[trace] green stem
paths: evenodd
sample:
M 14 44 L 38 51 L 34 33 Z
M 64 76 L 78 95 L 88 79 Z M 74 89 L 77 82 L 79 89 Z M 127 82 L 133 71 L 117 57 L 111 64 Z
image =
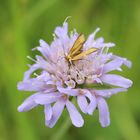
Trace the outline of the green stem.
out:
M 71 122 L 69 116 L 67 116 L 67 117 L 61 128 L 62 129 L 60 129 L 57 131 L 56 131 L 55 135 L 52 136 L 50 140 L 61 140 L 63 136 L 67 131 L 70 127 L 71 126 Z

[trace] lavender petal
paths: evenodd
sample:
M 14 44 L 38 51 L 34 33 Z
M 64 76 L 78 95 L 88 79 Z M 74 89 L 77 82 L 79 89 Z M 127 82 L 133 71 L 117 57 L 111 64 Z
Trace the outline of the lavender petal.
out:
M 40 95 L 40 93 L 35 93 L 37 94 L 34 94 L 29 97 L 18 107 L 18 111 L 21 112 L 25 112 L 30 110 L 38 105 L 34 100 L 34 96 L 35 97 Z
M 45 116 L 45 120 L 50 120 L 52 116 L 52 108 L 50 104 L 46 104 L 48 105 L 45 105 L 44 110 Z
M 73 126 L 74 125 L 77 127 L 82 127 L 84 123 L 84 121 L 81 115 L 77 110 L 73 104 L 69 101 L 67 101 L 66 104 L 66 106 L 68 110 Z
M 118 75 L 112 74 L 104 74 L 104 75 L 100 77 L 102 78 L 100 78 L 103 82 L 111 85 L 118 86 L 125 88 L 129 88 L 132 84 L 132 81 L 128 79 Z
M 106 73 L 114 70 L 118 70 L 123 63 L 124 62 L 120 59 L 115 59 L 105 64 L 103 68 L 103 72 Z
M 87 108 L 87 111 L 89 115 L 92 115 L 95 109 L 96 109 L 97 103 L 95 95 L 92 95 L 92 99 L 91 99 L 89 104 Z
M 63 102 L 59 100 L 59 101 L 56 102 L 52 108 L 52 113 L 53 111 L 52 116 L 50 120 L 46 120 L 45 123 L 48 127 L 52 128 L 56 123 L 61 115 L 65 105 L 65 102 Z
M 77 92 L 80 90 L 76 89 L 74 89 L 66 88 L 58 87 L 56 88 L 60 91 L 59 92 L 67 94 L 71 96 L 76 96 L 80 93 Z
M 43 105 L 52 103 L 58 100 L 61 96 L 58 92 L 53 92 L 55 93 L 40 94 L 40 96 L 34 98 L 35 102 L 38 104 L 39 104 Z
M 99 112 L 99 122 L 100 122 L 102 127 L 107 127 L 110 123 L 110 114 L 108 108 L 108 106 L 106 102 L 103 98 L 99 97 L 98 96 L 97 101 Z
M 91 90 L 92 94 L 93 93 L 95 92 L 97 96 L 98 95 L 104 97 L 110 97 L 112 95 L 116 94 L 120 92 L 124 92 L 128 90 L 124 88 L 112 88 L 112 89 L 98 90 Z
M 24 81 L 29 79 L 31 74 L 36 70 L 40 68 L 41 67 L 37 64 L 35 64 L 31 66 L 29 70 L 24 73 Z
M 80 95 L 77 97 L 77 101 L 80 108 L 83 113 L 87 113 L 87 108 L 88 104 L 87 100 L 85 96 Z

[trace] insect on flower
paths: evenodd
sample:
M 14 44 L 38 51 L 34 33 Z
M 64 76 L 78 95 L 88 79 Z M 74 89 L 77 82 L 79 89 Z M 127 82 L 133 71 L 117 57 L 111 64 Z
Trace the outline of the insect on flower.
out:
M 82 58 L 98 50 L 97 48 L 91 48 L 85 51 L 82 51 L 83 46 L 86 40 L 85 39 L 84 34 L 80 34 L 77 38 L 69 52 L 67 56 L 65 57 L 68 62 L 70 62 L 71 65 L 72 63 L 72 61 L 80 60 Z
M 95 34 L 99 31 L 98 27 L 86 40 L 83 33 L 77 36 L 76 30 L 69 35 L 68 32 L 68 24 L 65 20 L 62 27 L 60 26 L 56 27 L 54 34 L 54 39 L 49 46 L 46 41 L 40 40 L 40 45 L 36 48 L 42 55 L 36 55 L 36 60 L 29 57 L 28 58 L 34 61 L 34 65 L 30 65 L 29 70 L 26 71 L 24 75 L 23 81 L 18 83 L 18 90 L 26 91 L 35 92 L 35 93 L 28 97 L 18 108 L 18 112 L 25 112 L 30 110 L 40 105 L 44 106 L 45 121 L 45 125 L 51 128 L 56 124 L 65 108 L 68 111 L 72 124 L 77 127 L 82 127 L 84 124 L 84 120 L 77 107 L 85 114 L 92 115 L 97 107 L 99 114 L 99 121 L 102 127 L 107 127 L 110 123 L 110 114 L 108 106 L 106 100 L 103 98 L 108 98 L 117 93 L 126 91 L 134 83 L 130 80 L 117 74 L 113 74 L 112 71 L 117 70 L 121 70 L 121 66 L 126 65 L 129 69 L 131 66 L 131 62 L 125 58 L 115 55 L 107 50 L 116 45 L 110 42 L 108 43 L 104 42 L 103 37 L 95 38 Z M 34 74 L 37 70 L 41 72 L 37 74 Z M 76 99 L 76 104 L 71 99 Z M 94 54 L 97 50 L 99 53 Z M 92 57 L 87 57 L 90 55 Z M 68 47 L 71 45 L 71 48 Z

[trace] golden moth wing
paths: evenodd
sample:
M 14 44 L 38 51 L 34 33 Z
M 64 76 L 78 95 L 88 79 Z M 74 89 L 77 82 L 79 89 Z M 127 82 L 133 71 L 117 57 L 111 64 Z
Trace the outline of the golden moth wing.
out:
M 81 50 L 85 41 L 85 39 L 84 34 L 80 34 L 74 43 L 71 49 L 70 50 L 69 55 L 74 55 Z
M 77 55 L 71 59 L 73 61 L 78 60 L 84 57 L 85 57 L 90 54 L 98 50 L 97 48 L 91 48 Z

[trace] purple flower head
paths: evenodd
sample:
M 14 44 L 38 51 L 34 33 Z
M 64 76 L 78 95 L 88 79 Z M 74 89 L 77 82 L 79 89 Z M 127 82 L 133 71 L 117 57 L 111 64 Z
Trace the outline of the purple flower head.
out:
M 80 111 L 86 114 L 92 115 L 96 108 L 98 109 L 99 113 L 99 121 L 102 127 L 107 127 L 110 123 L 110 115 L 109 111 L 108 106 L 105 99 L 116 93 L 126 91 L 132 85 L 132 81 L 119 75 L 109 73 L 115 70 L 122 71 L 121 66 L 125 65 L 130 68 L 132 63 L 125 58 L 120 57 L 108 52 L 109 48 L 116 45 L 113 43 L 105 43 L 102 37 L 96 39 L 95 36 L 99 29 L 98 27 L 92 34 L 90 34 L 81 46 L 80 52 L 78 51 L 76 52 L 79 58 L 74 61 L 70 62 L 65 58 L 70 52 L 79 35 L 75 30 L 68 34 L 68 23 L 65 21 L 62 27 L 57 27 L 54 32 L 54 38 L 53 42 L 49 45 L 44 41 L 40 39 L 40 46 L 36 48 L 43 56 L 36 56 L 35 63 L 29 66 L 29 70 L 25 72 L 23 81 L 18 83 L 18 89 L 25 91 L 34 91 L 35 93 L 26 99 L 18 108 L 18 112 L 28 111 L 35 107 L 39 105 L 44 105 L 45 123 L 48 127 L 52 128 L 56 123 L 60 117 L 65 107 L 67 109 L 73 125 L 77 127 L 82 127 L 84 123 L 84 120 L 72 101 L 75 97 Z M 96 48 L 97 50 L 91 53 L 87 53 L 86 55 L 79 56 L 84 52 L 88 52 L 92 48 Z M 35 74 L 36 70 L 40 70 L 40 73 L 36 73 Z

